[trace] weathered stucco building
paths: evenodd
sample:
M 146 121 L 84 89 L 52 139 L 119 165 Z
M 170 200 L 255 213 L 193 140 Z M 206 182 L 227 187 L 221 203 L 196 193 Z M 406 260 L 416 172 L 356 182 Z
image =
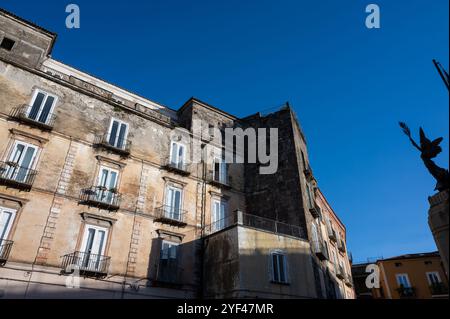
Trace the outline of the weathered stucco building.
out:
M 57 35 L 0 9 L 0 297 L 9 298 L 83 297 L 88 298 L 220 298 L 224 297 L 309 298 L 353 298 L 345 229 L 318 188 L 309 164 L 305 137 L 289 105 L 265 117 L 260 114 L 241 119 L 194 98 L 189 99 L 180 109 L 174 110 L 117 87 L 52 59 L 50 55 Z M 260 175 L 261 163 L 225 163 L 221 153 L 224 145 L 217 133 L 227 128 L 278 128 L 278 169 L 274 174 Z M 194 126 L 200 120 L 204 129 L 197 134 Z

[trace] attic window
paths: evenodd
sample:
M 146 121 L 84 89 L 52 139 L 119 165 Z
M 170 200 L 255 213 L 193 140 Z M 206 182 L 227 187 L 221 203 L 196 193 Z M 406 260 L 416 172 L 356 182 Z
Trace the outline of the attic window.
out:
M 11 51 L 15 43 L 15 41 L 6 37 L 4 37 L 0 45 L 0 48 L 4 49 L 8 51 Z
M 401 267 L 402 265 L 402 263 L 398 262 L 396 264 L 395 262 L 395 267 Z

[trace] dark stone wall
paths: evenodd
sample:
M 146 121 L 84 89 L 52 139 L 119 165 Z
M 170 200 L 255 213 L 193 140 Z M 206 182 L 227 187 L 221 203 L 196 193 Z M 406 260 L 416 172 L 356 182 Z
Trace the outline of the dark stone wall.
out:
M 246 212 L 250 214 L 272 219 L 289 224 L 299 226 L 306 230 L 306 224 L 301 185 L 300 180 L 300 169 L 298 163 L 298 159 L 294 137 L 293 122 L 293 115 L 288 107 L 275 113 L 270 114 L 264 117 L 254 116 L 244 119 L 248 126 L 259 128 L 278 128 L 278 169 L 275 174 L 267 175 L 263 175 L 259 173 L 259 164 L 245 164 L 245 174 Z M 267 137 L 269 137 L 268 130 Z

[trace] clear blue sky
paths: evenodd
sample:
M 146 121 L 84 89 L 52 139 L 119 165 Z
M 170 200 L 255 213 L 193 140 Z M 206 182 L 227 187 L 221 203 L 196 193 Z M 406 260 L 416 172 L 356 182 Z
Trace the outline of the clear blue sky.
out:
M 71 2 L 48 0 L 34 1 L 1 0 L 0 6 L 57 33 L 59 37 L 53 54 L 54 58 L 176 109 L 193 95 L 240 117 L 290 101 L 297 112 L 308 139 L 311 162 L 321 188 L 347 227 L 349 248 L 357 261 L 372 257 L 436 250 L 435 245 L 427 224 L 427 196 L 433 194 L 434 180 L 428 175 L 416 152 L 398 127 L 398 120 L 405 120 L 416 134 L 420 124 L 432 138 L 444 136 L 444 152 L 438 159 L 439 164 L 448 167 L 448 145 L 449 119 L 448 94 L 431 61 L 435 57 L 449 69 L 448 0 L 426 0 L 278 1 L 198 0 L 98 1 L 73 0 L 81 7 L 81 30 L 65 29 L 65 6 Z M 381 7 L 381 30 L 365 29 L 365 6 L 375 2 Z

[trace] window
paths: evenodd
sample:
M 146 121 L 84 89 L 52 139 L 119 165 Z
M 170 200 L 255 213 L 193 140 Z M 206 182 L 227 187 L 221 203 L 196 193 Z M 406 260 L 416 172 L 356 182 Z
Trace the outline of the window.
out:
M 396 276 L 397 282 L 400 288 L 401 287 L 406 288 L 411 288 L 409 278 L 407 274 L 397 274 Z
M 163 241 L 162 243 L 161 252 L 160 256 L 161 260 L 167 260 L 172 259 L 172 260 L 177 258 L 177 252 L 178 244 L 166 241 Z
M 432 261 L 425 261 L 424 264 L 427 265 L 432 265 Z
M 316 224 L 314 223 L 312 223 L 311 226 L 311 230 L 312 242 L 314 250 L 315 253 L 320 252 L 320 248 L 319 237 Z
M 402 263 L 401 262 L 397 262 L 396 264 L 395 262 L 395 267 L 401 267 L 402 265 Z
M 0 208 L 0 244 L 3 240 L 7 240 L 9 236 L 9 233 L 11 229 L 15 216 L 16 211 L 1 207 Z
M 287 263 L 286 256 L 284 253 L 280 252 L 272 252 L 271 255 L 272 280 L 273 282 L 280 283 L 287 283 L 288 281 L 287 270 Z
M 227 184 L 227 165 L 224 158 L 216 157 L 214 160 L 214 170 L 213 174 L 214 174 L 213 178 L 214 180 L 223 184 Z
M 116 119 L 112 119 L 111 122 L 109 130 L 108 129 L 107 141 L 110 145 L 119 149 L 125 149 L 126 144 L 126 140 L 128 132 L 128 124 L 122 121 Z
M 81 247 L 82 268 L 92 270 L 100 270 L 104 267 L 102 255 L 105 253 L 106 243 L 108 230 L 102 227 L 87 225 L 85 229 Z
M 441 279 L 439 273 L 437 272 L 427 272 L 426 274 L 428 281 L 430 285 L 437 285 L 441 283 Z
M 105 167 L 101 166 L 97 182 L 96 192 L 97 200 L 101 202 L 108 203 L 112 204 L 116 197 L 118 176 L 118 171 Z
M 314 199 L 311 189 L 311 187 L 309 183 L 306 184 L 308 199 L 309 207 L 312 208 L 314 208 Z
M 31 106 L 29 106 L 26 115 L 29 119 L 46 124 L 49 120 L 51 116 L 55 105 L 58 98 L 45 92 L 41 90 L 36 90 L 33 96 Z
M 225 201 L 219 200 L 214 200 L 213 203 L 213 229 L 214 231 L 218 231 L 226 227 L 227 226 L 226 221 L 227 214 L 226 212 L 227 208 L 227 204 Z
M 166 190 L 165 206 L 164 213 L 166 218 L 169 218 L 175 220 L 181 220 L 182 216 L 182 190 L 179 188 L 172 186 L 168 186 Z
M 11 51 L 15 43 L 15 41 L 6 37 L 4 37 L 0 45 L 1 48 L 7 50 L 7 51 Z
M 185 155 L 185 146 L 181 144 L 176 142 L 172 142 L 171 147 L 170 161 L 170 165 L 179 169 L 184 169 Z
M 37 147 L 20 141 L 16 141 L 14 145 L 11 153 L 4 169 L 1 170 L 0 173 L 2 177 L 22 183 L 27 181 L 27 179 L 30 175 L 30 170 L 33 166 L 37 152 Z

